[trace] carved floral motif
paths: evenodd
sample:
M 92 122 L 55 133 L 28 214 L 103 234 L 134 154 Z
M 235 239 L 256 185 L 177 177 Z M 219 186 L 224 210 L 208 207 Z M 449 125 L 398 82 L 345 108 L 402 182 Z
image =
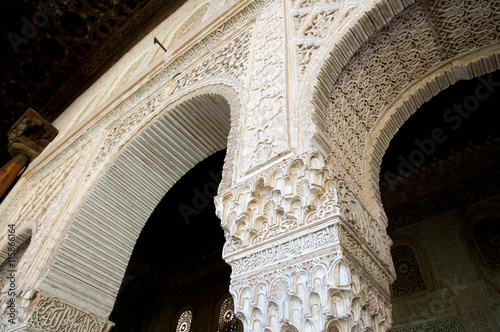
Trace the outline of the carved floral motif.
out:
M 292 8 L 292 14 L 294 19 L 298 64 L 300 69 L 298 73 L 300 81 L 308 66 L 314 59 L 319 48 L 324 44 L 325 40 L 334 35 L 333 26 L 337 25 L 346 20 L 351 12 L 358 4 L 356 1 L 334 0 L 323 0 L 319 1 L 297 1 Z
M 339 11 L 336 7 L 335 9 L 323 10 L 315 14 L 311 21 L 310 25 L 302 32 L 305 37 L 311 37 L 320 38 L 324 37 L 327 30 L 335 18 L 335 14 Z
M 288 136 L 286 103 L 285 46 L 284 15 L 280 0 L 276 5 L 272 5 L 260 16 L 255 25 L 256 32 L 250 82 L 247 102 L 245 106 L 244 129 L 242 136 L 242 172 L 246 172 L 259 165 L 278 156 L 288 150 Z
M 299 77 L 303 75 L 307 67 L 313 58 L 315 53 L 319 49 L 320 45 L 308 43 L 301 43 L 297 45 L 298 51 L 298 64 L 300 68 L 299 75 Z
M 342 177 L 350 184 L 356 193 L 360 193 L 362 173 L 362 159 L 369 133 L 379 118 L 406 89 L 445 62 L 458 56 L 498 41 L 500 36 L 494 27 L 500 25 L 500 9 L 496 4 L 489 1 L 466 2 L 458 0 L 437 0 L 433 1 L 421 1 L 410 7 L 394 18 L 384 27 L 371 36 L 358 50 L 345 66 L 335 82 L 331 96 L 331 103 L 328 113 L 328 130 L 330 137 L 330 144 L 335 150 L 332 155 L 332 161 Z
M 177 85 L 172 93 L 173 93 L 197 81 L 209 76 L 220 75 L 229 75 L 234 77 L 243 81 L 246 77 L 248 64 L 249 45 L 251 41 L 252 31 L 248 30 L 233 40 L 227 43 L 220 49 L 207 58 L 200 64 L 177 80 Z

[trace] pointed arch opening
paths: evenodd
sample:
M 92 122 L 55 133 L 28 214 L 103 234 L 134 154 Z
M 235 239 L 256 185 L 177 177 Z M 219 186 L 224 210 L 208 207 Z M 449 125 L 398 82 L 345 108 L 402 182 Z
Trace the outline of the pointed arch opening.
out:
M 221 297 L 228 293 L 231 270 L 222 258 L 222 250 L 225 239 L 213 203 L 222 174 L 225 150 L 220 150 L 201 162 L 184 175 L 168 192 L 157 206 L 141 232 L 129 262 L 110 320 L 115 323 L 114 331 L 135 331 L 170 330 L 171 326 L 177 324 L 174 331 L 214 331 L 211 323 L 219 318 L 214 312 L 220 308 L 219 301 Z M 189 308 L 190 317 L 177 317 L 180 308 Z M 234 308 L 225 304 L 225 314 L 231 313 Z M 225 315 L 228 321 L 236 317 Z M 223 332 L 231 331 L 224 328 Z
M 395 330 L 406 328 L 473 329 L 474 324 L 479 324 L 466 318 L 467 313 L 457 309 L 464 303 L 469 303 L 468 312 L 481 312 L 485 315 L 495 315 L 495 307 L 487 303 L 500 300 L 499 296 L 477 298 L 487 289 L 483 285 L 498 282 L 499 275 L 478 273 L 477 266 L 485 263 L 470 250 L 469 236 L 475 233 L 470 221 L 500 209 L 500 192 L 496 186 L 500 178 L 500 131 L 495 123 L 497 105 L 500 101 L 500 90 L 488 91 L 488 82 L 500 82 L 500 70 L 466 81 L 461 81 L 444 90 L 419 108 L 399 129 L 392 139 L 382 161 L 380 176 L 380 187 L 382 203 L 388 219 L 388 233 L 395 243 L 391 252 L 398 277 L 392 287 L 393 318 Z M 494 321 L 484 323 L 491 331 L 499 328 Z M 420 306 L 425 309 L 413 310 L 410 316 L 406 308 Z M 482 244 L 488 246 L 489 237 L 479 237 Z M 413 250 L 409 243 L 417 244 L 420 250 Z

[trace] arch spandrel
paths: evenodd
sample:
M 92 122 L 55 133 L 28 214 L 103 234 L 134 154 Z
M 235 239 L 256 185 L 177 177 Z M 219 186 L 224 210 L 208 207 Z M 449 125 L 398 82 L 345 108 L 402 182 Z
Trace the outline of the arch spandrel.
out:
M 296 109 L 303 113 L 300 117 L 301 121 L 305 119 L 311 121 L 309 127 L 299 126 L 300 135 L 303 139 L 304 149 L 313 147 L 327 154 L 332 150 L 326 132 L 326 112 L 328 108 L 331 90 L 344 67 L 368 38 L 406 8 L 418 0 L 336 1 L 328 1 L 324 4 L 332 4 L 334 18 L 324 28 L 327 33 L 312 44 L 305 43 L 299 37 L 296 43 L 298 55 L 297 62 L 301 72 L 299 75 L 300 87 L 296 101 Z M 306 6 L 314 9 L 315 1 L 296 1 L 298 9 L 302 12 Z M 321 10 L 312 9 L 311 13 L 316 16 Z M 302 14 L 298 14 L 296 21 L 302 19 Z M 299 26 L 305 25 L 299 22 Z

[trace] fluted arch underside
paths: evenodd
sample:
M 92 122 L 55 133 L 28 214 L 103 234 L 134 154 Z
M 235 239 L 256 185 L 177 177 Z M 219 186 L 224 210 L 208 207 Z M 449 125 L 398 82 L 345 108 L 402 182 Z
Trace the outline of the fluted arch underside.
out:
M 225 97 L 216 93 L 206 93 L 188 99 L 157 116 L 126 144 L 100 177 L 87 195 L 72 221 L 65 239 L 62 243 L 40 288 L 59 297 L 80 305 L 82 309 L 106 317 L 110 314 L 131 254 L 142 229 L 152 212 L 169 189 L 187 172 L 194 166 L 212 154 L 227 147 L 231 123 L 232 103 Z

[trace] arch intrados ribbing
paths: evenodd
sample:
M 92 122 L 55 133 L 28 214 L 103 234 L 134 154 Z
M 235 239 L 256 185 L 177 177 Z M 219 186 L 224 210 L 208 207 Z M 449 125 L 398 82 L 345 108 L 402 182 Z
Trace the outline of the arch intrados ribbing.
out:
M 233 113 L 239 111 L 237 103 L 239 99 L 236 91 L 230 87 L 218 88 L 211 92 L 206 87 L 197 91 L 157 116 L 132 137 L 128 141 L 108 164 L 101 166 L 104 170 L 87 194 L 72 220 L 68 231 L 52 262 L 50 269 L 39 288 L 71 303 L 78 303 L 82 309 L 106 318 L 110 314 L 131 254 L 141 231 L 154 209 L 169 189 L 189 170 L 208 156 L 227 147 L 227 141 L 231 127 L 231 120 L 237 118 Z

